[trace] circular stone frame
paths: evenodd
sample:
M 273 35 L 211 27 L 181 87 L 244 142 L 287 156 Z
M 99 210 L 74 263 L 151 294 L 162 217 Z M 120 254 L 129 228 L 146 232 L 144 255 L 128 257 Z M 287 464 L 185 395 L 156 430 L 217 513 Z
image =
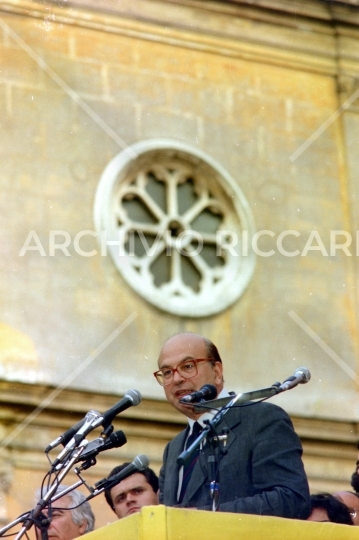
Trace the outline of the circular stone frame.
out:
M 233 177 L 215 160 L 200 150 L 182 142 L 170 139 L 152 139 L 138 142 L 130 146 L 115 157 L 104 170 L 96 192 L 94 213 L 96 230 L 101 241 L 102 253 L 105 244 L 117 269 L 129 286 L 148 302 L 162 310 L 181 317 L 206 317 L 220 312 L 234 303 L 241 295 L 252 278 L 255 265 L 255 255 L 250 246 L 255 229 L 248 202 Z

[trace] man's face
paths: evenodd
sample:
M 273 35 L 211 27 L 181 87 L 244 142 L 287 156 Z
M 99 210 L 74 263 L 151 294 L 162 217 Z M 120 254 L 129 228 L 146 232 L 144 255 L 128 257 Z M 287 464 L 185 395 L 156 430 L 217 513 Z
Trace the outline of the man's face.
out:
M 83 535 L 86 529 L 87 523 L 85 522 L 81 525 L 77 525 L 73 522 L 71 511 L 66 509 L 72 506 L 71 498 L 68 496 L 64 496 L 53 503 L 53 508 L 51 522 L 48 529 L 48 536 L 49 540 L 72 540 L 77 537 Z M 47 517 L 48 512 L 46 508 L 43 512 Z M 37 537 L 41 539 L 41 535 L 37 530 Z
M 185 378 L 177 372 L 174 373 L 173 383 L 164 386 L 165 395 L 168 401 L 172 406 L 185 415 L 191 418 L 196 419 L 200 417 L 202 413 L 194 413 L 192 405 L 184 405 L 179 402 L 184 396 L 198 390 L 205 384 L 211 384 L 217 387 L 217 393 L 223 389 L 222 365 L 219 361 L 213 365 L 209 362 L 199 362 L 197 365 L 198 374 L 191 378 Z M 160 353 L 158 364 L 160 370 L 166 367 L 175 368 L 181 363 L 191 359 L 197 359 L 208 358 L 205 342 L 201 336 L 189 334 L 179 334 L 166 342 Z
M 134 474 L 125 479 L 111 489 L 110 493 L 114 507 L 114 510 L 118 518 L 120 519 L 139 511 L 143 506 L 154 505 L 158 505 L 158 496 L 153 490 L 152 486 L 148 483 L 144 475 L 140 473 L 134 473 Z

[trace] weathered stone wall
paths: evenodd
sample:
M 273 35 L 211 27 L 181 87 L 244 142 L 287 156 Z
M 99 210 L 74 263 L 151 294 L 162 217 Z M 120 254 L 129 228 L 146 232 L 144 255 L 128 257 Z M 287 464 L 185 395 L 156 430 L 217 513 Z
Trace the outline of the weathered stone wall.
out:
M 217 343 L 225 362 L 225 376 L 229 389 L 241 392 L 269 385 L 292 374 L 296 367 L 306 365 L 312 372 L 311 383 L 274 399 L 300 421 L 303 438 L 307 432 L 308 468 L 314 486 L 345 485 L 350 461 L 355 461 L 359 411 L 358 399 L 357 263 L 358 121 L 358 11 L 348 6 L 301 2 L 267 2 L 265 7 L 249 2 L 150 1 L 52 2 L 9 0 L 0 2 L 1 245 L 0 282 L 2 303 L 0 367 L 3 380 L 76 388 L 97 394 L 121 395 L 130 388 L 138 388 L 147 399 L 162 400 L 162 392 L 152 376 L 160 346 L 169 335 L 185 330 L 202 333 Z M 78 245 L 84 251 L 98 250 L 97 256 L 80 256 L 73 242 L 80 231 L 94 231 L 93 205 L 99 180 L 108 162 L 129 144 L 155 137 L 173 138 L 202 149 L 228 170 L 247 197 L 258 231 L 271 231 L 257 240 L 261 252 L 276 251 L 272 256 L 258 255 L 255 274 L 243 297 L 221 314 L 202 319 L 180 318 L 154 308 L 134 292 L 121 278 L 109 257 L 101 256 L 96 238 L 87 234 Z M 60 230 L 70 235 L 69 257 L 59 248 L 52 252 L 48 242 Z M 352 246 L 335 250 L 331 231 L 344 231 L 353 238 Z M 327 428 L 327 422 L 343 427 L 343 442 Z M 21 251 L 32 230 L 36 233 L 29 244 L 37 249 Z M 282 239 L 282 253 L 276 242 L 283 231 L 296 231 Z M 319 461 L 327 451 L 330 467 Z M 155 451 L 157 464 L 162 446 L 158 444 Z M 64 233 L 58 233 L 55 239 L 64 243 Z M 283 250 L 300 253 L 290 257 Z

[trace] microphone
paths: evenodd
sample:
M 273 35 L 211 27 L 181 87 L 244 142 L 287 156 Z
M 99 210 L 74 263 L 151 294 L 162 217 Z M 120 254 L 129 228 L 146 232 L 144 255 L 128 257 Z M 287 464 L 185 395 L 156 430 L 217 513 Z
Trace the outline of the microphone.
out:
M 123 480 L 135 473 L 143 470 L 149 466 L 149 458 L 145 455 L 139 455 L 131 463 L 118 473 L 108 478 L 105 478 L 96 483 L 95 482 L 96 489 L 101 490 L 110 489 L 119 483 Z M 96 494 L 93 494 L 93 497 L 100 493 L 96 492 Z
M 216 398 L 217 394 L 217 390 L 215 386 L 210 384 L 206 384 L 198 391 L 193 392 L 185 396 L 179 400 L 180 403 L 185 404 L 197 403 L 203 400 L 208 401 Z
M 66 431 L 60 436 L 50 443 L 45 450 L 45 453 L 49 453 L 52 449 L 56 448 L 57 446 L 61 444 L 64 446 L 72 439 L 77 432 L 83 425 L 85 422 L 85 418 L 78 422 L 73 426 Z
M 65 448 L 69 448 L 72 449 L 77 447 L 81 441 L 85 438 L 87 434 L 100 425 L 101 425 L 102 417 L 100 412 L 94 410 L 90 410 L 85 417 L 85 421 L 83 424 L 66 446 Z
M 131 406 L 136 406 L 140 403 L 142 398 L 140 392 L 136 390 L 129 390 L 121 400 L 101 416 L 99 412 L 101 420 L 94 428 L 100 425 L 107 427 L 112 421 L 116 415 L 125 410 Z M 65 446 L 69 443 L 82 427 L 86 423 L 87 415 L 80 421 L 71 428 L 66 431 L 49 444 L 45 450 L 45 454 L 49 452 L 54 448 L 61 444 Z
M 87 434 L 100 425 L 101 425 L 102 419 L 101 413 L 97 411 L 92 410 L 87 413 L 85 417 L 84 422 L 80 428 L 70 440 L 66 445 L 52 464 L 53 469 L 58 465 L 64 461 L 69 455 L 85 438 Z
M 278 388 L 277 394 L 282 392 L 286 391 L 295 387 L 299 384 L 304 384 L 308 382 L 311 378 L 311 374 L 309 370 L 305 367 L 301 367 L 296 369 L 294 375 L 285 380 Z
M 105 412 L 102 416 L 102 421 L 101 423 L 103 427 L 107 427 L 117 415 L 132 406 L 136 406 L 142 401 L 142 397 L 139 391 L 135 390 L 129 390 L 121 400 L 111 408 Z
M 84 461 L 90 459 L 94 457 L 99 453 L 113 448 L 117 448 L 122 446 L 127 443 L 127 439 L 123 431 L 120 430 L 113 433 L 109 436 L 107 440 L 102 437 L 100 437 L 90 442 L 85 449 L 78 458 L 76 462 L 80 461 Z

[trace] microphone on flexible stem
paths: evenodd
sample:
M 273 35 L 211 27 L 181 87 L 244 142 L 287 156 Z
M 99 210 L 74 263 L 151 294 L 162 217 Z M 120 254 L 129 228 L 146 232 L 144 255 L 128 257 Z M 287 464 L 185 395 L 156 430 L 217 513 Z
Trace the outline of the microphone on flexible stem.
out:
M 87 443 L 87 441 L 84 441 L 86 435 L 101 424 L 102 415 L 97 411 L 91 410 L 86 414 L 85 421 L 80 428 L 70 440 L 63 449 L 58 456 L 52 463 L 52 469 L 56 468 L 59 464 L 64 462 L 75 448 L 77 448 L 83 441 Z
M 130 407 L 139 405 L 142 399 L 140 392 L 136 390 L 129 390 L 121 400 L 111 408 L 104 412 L 102 416 L 103 420 L 102 421 L 102 426 L 106 428 L 118 414 Z
M 106 439 L 100 437 L 90 442 L 85 449 L 77 459 L 76 462 L 83 461 L 91 459 L 101 452 L 114 448 L 117 448 L 122 446 L 128 441 L 123 431 L 120 430 L 113 433 Z
M 123 480 L 135 473 L 143 470 L 149 466 L 149 458 L 145 455 L 139 455 L 131 463 L 118 473 L 108 478 L 105 478 L 96 483 L 95 484 L 97 490 L 103 491 L 106 489 L 110 489 L 119 483 Z M 98 493 L 94 494 L 87 499 L 88 500 L 100 493 L 96 492 Z
M 208 401 L 216 398 L 217 394 L 217 390 L 215 386 L 210 384 L 206 384 L 198 391 L 193 392 L 185 396 L 178 401 L 182 404 L 186 404 L 197 403 L 201 401 Z
M 49 453 L 52 449 L 56 448 L 57 446 L 61 444 L 64 446 L 70 441 L 77 432 L 83 425 L 85 422 L 86 418 L 83 418 L 82 420 L 78 422 L 73 426 L 66 431 L 60 436 L 58 437 L 47 446 L 45 450 L 45 453 Z
M 277 393 L 280 393 L 286 391 L 295 387 L 299 384 L 304 384 L 308 382 L 311 378 L 311 374 L 309 370 L 305 367 L 301 367 L 296 369 L 294 375 L 285 380 L 281 385 L 279 385 Z
M 140 392 L 136 390 L 129 390 L 120 401 L 102 415 L 98 413 L 99 422 L 94 427 L 101 425 L 105 428 L 109 426 L 116 415 L 132 406 L 136 406 L 140 403 L 142 398 Z M 87 414 L 84 418 L 49 444 L 45 450 L 46 454 L 61 444 L 65 447 L 81 429 L 87 420 Z

